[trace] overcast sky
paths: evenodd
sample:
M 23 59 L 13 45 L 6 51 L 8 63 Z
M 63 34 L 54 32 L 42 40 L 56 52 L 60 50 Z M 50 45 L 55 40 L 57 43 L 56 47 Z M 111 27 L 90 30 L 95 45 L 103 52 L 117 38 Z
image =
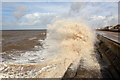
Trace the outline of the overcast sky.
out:
M 94 28 L 102 27 L 110 25 L 114 25 L 118 24 L 118 3 L 116 2 L 3 2 L 2 5 L 2 29 L 37 29 L 46 29 L 48 24 L 49 24 L 58 19 L 65 18 L 69 18 L 76 19 L 82 21 L 91 27 Z

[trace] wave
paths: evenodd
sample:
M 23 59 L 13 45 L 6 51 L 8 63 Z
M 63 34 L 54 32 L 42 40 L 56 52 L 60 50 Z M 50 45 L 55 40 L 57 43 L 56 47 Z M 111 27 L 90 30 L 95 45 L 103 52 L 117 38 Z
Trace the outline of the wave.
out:
M 73 57 L 71 59 L 73 58 L 73 60 L 78 57 L 79 58 L 83 57 L 82 58 L 84 62 L 83 66 L 87 68 L 88 69 L 92 69 L 96 67 L 96 66 L 100 67 L 99 66 L 97 63 L 96 65 L 97 61 L 92 55 L 93 55 L 95 54 L 94 49 L 94 43 L 96 42 L 96 38 L 95 33 L 92 29 L 84 24 L 80 23 L 79 21 L 68 19 L 61 19 L 63 20 L 58 20 L 53 23 L 54 24 L 48 25 L 47 37 L 45 41 L 47 46 L 48 45 L 49 45 L 48 47 L 44 46 L 47 48 L 48 48 L 48 52 L 57 54 L 58 53 L 63 54 L 63 56 L 69 56 Z
M 36 73 L 38 74 L 30 77 L 46 78 L 50 78 L 57 77 L 55 78 L 62 77 L 65 72 L 69 66 L 70 64 L 74 62 L 76 64 L 82 59 L 83 60 L 82 67 L 83 67 L 88 70 L 95 69 L 95 70 L 98 69 L 99 71 L 100 67 L 94 55 L 95 55 L 94 48 L 94 44 L 96 41 L 96 37 L 94 32 L 91 28 L 80 22 L 75 20 L 69 19 L 63 19 L 61 20 L 57 20 L 53 23 L 48 25 L 47 36 L 45 40 L 44 39 L 43 44 L 44 50 L 43 48 L 42 52 L 32 53 L 30 53 L 26 54 L 26 58 L 27 57 L 32 57 L 32 55 L 37 55 L 35 60 L 37 60 L 39 61 L 41 53 L 44 55 L 46 55 L 47 60 L 43 63 L 40 65 L 39 63 L 40 68 L 38 69 L 38 65 L 36 64 L 34 64 L 35 67 L 37 65 L 34 69 L 36 69 L 36 71 L 40 71 L 40 73 L 38 72 Z M 55 65 L 54 69 L 53 67 L 51 67 L 49 68 L 47 66 L 51 66 L 49 65 Z M 74 69 L 77 65 L 73 66 L 72 68 Z M 47 68 L 45 68 L 45 71 L 43 68 L 46 67 L 47 67 Z M 28 70 L 32 70 L 32 69 L 28 69 Z M 4 71 L 4 67 L 3 70 L 1 71 Z M 35 72 L 31 73 L 34 74 L 34 73 Z M 21 77 L 20 75 L 19 79 Z M 25 56 L 24 54 L 23 57 Z M 29 54 L 29 56 L 27 55 Z M 31 65 L 33 66 L 33 64 Z M 24 75 L 23 77 L 25 77 Z M 14 76 L 15 78 L 15 75 Z

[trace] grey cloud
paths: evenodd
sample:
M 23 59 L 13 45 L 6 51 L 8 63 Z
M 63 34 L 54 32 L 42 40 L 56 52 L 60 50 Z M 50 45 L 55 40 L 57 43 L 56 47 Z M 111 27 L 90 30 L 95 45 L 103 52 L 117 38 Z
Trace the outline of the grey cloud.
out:
M 72 15 L 76 14 L 80 12 L 80 10 L 83 10 L 86 6 L 87 3 L 83 2 L 76 2 L 72 3 L 72 5 L 70 7 L 70 9 L 69 14 Z
M 18 20 L 23 16 L 24 16 L 27 9 L 27 7 L 25 6 L 18 6 L 16 11 L 13 13 L 14 17 Z
M 82 22 L 82 20 L 86 22 L 86 24 L 89 24 L 90 26 L 95 28 L 96 27 L 102 27 L 110 25 L 116 25 L 118 21 L 117 17 L 118 13 L 117 15 L 117 11 L 116 7 L 117 9 L 117 5 L 116 3 L 104 2 L 100 3 L 102 2 L 77 2 L 79 3 L 75 2 L 77 3 L 73 3 L 70 8 L 69 13 L 70 16 L 76 18 L 76 19 L 80 19 Z M 109 8 L 115 8 L 116 10 L 114 11 L 111 9 Z M 95 17 L 94 18 L 94 19 L 92 18 L 90 17 L 94 17 L 92 16 L 97 16 Z M 100 17 L 104 17 L 104 19 L 102 18 Z M 97 18 L 96 19 L 95 21 L 95 18 Z M 104 8 L 105 6 L 105 10 Z

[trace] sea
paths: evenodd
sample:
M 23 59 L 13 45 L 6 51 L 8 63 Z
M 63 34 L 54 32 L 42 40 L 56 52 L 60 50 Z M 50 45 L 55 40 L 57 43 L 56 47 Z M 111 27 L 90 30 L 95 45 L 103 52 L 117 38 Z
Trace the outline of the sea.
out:
M 0 63 L 0 78 L 62 78 L 69 67 L 75 73 L 76 73 L 78 66 L 81 65 L 82 70 L 85 69 L 86 71 L 85 76 L 87 73 L 87 71 L 92 73 L 90 73 L 86 76 L 83 78 L 98 78 L 102 75 L 100 71 L 101 67 L 96 57 L 97 54 L 94 49 L 95 49 L 94 43 L 96 42 L 96 37 L 94 32 L 90 27 L 73 20 L 65 19 L 56 21 L 52 24 L 48 25 L 48 26 L 47 30 L 3 30 L 2 32 L 1 43 L 1 47 L 2 49 L 0 53 L 1 57 L 0 58 L 1 62 Z
M 1 47 L 2 49 L 1 53 L 2 55 L 2 62 L 10 62 L 15 61 L 15 58 L 21 57 L 23 55 L 27 53 L 30 53 L 40 51 L 42 48 L 43 50 L 43 41 L 45 40 L 46 36 L 46 30 L 3 30 L 2 33 L 2 39 L 1 37 L 2 43 Z M 34 61 L 33 62 L 34 64 Z

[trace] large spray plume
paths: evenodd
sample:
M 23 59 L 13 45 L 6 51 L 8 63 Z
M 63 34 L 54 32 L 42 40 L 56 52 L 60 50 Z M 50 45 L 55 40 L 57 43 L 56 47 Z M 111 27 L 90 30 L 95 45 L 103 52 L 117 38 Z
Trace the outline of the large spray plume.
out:
M 62 57 L 67 57 L 72 60 L 75 61 L 73 60 L 79 59 L 79 61 L 82 56 L 84 59 L 84 64 L 83 66 L 87 68 L 85 69 L 95 69 L 95 67 L 98 68 L 99 66 L 99 65 L 95 63 L 97 63 L 95 59 L 93 59 L 92 55 L 95 54 L 94 51 L 94 44 L 96 39 L 95 36 L 94 31 L 93 31 L 88 27 L 86 25 L 82 24 L 79 22 L 75 20 L 65 19 L 61 19 L 63 20 L 58 20 L 56 21 L 52 24 L 48 26 L 48 28 L 47 37 L 45 41 L 46 41 L 46 45 L 49 45 L 45 48 L 47 48 L 49 53 L 60 54 L 62 54 Z

